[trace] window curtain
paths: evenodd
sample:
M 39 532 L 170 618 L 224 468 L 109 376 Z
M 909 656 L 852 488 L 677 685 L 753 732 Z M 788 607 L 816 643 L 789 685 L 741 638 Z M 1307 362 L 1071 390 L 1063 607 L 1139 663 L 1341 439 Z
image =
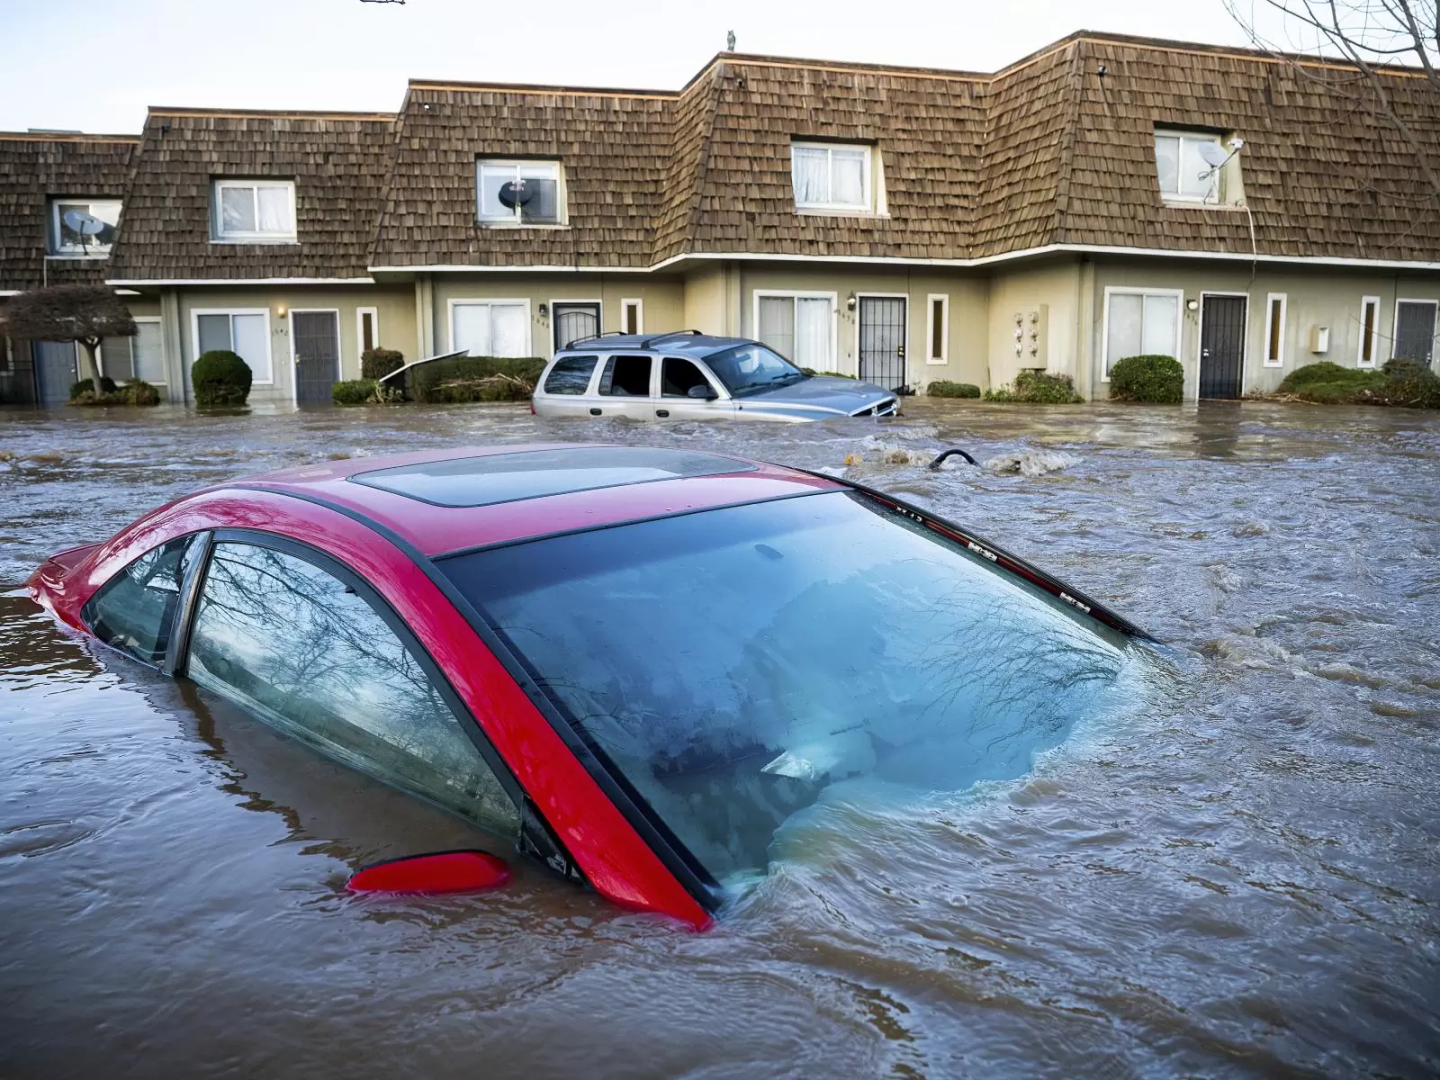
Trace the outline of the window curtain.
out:
M 1138 294 L 1123 294 L 1117 293 L 1110 296 L 1105 370 L 1108 375 L 1111 368 L 1118 360 L 1140 354 L 1141 348 L 1143 309 L 1143 297 Z
M 1156 135 L 1155 148 L 1160 189 L 1163 194 L 1174 194 L 1179 192 L 1179 141 L 1177 137 Z
M 1176 339 L 1178 300 L 1175 296 L 1148 295 L 1144 297 L 1143 321 L 1140 348 L 1143 355 L 1164 355 L 1178 358 L 1178 343 Z
M 490 355 L 491 321 L 491 306 L 487 304 L 457 304 L 453 309 L 452 348 L 456 350 L 465 349 L 472 356 Z
M 262 186 L 256 189 L 258 208 L 259 231 L 267 233 L 289 233 L 294 231 L 293 215 L 291 211 L 289 187 L 280 186 Z
M 167 379 L 164 362 L 161 328 L 160 323 L 144 322 L 137 322 L 138 333 L 131 341 L 135 373 L 136 377 L 152 384 L 164 385 Z
M 796 204 L 802 206 L 830 203 L 829 164 L 829 154 L 827 150 L 805 147 L 792 147 L 792 175 Z
M 866 155 L 862 150 L 836 149 L 831 152 L 832 176 L 832 202 L 837 205 L 856 206 L 866 206 L 865 189 L 865 167 Z
M 273 381 L 269 355 L 268 314 L 258 314 L 231 315 L 234 345 L 233 350 L 249 365 L 255 382 L 268 383 Z
M 827 298 L 797 298 L 796 303 L 795 324 L 795 353 L 786 355 L 799 367 L 822 371 L 832 369 L 831 335 L 833 322 L 831 301 Z
M 222 187 L 221 192 L 221 223 L 223 232 L 256 232 L 256 221 L 254 189 L 247 187 Z
M 223 314 L 209 314 L 196 316 L 198 332 L 198 354 L 218 350 L 231 351 L 230 316 Z
M 790 297 L 762 297 L 759 301 L 759 339 L 784 357 L 793 359 L 795 354 L 795 336 L 796 324 L 794 299 Z
M 491 306 L 491 355 L 498 357 L 523 357 L 527 355 L 527 332 L 526 307 L 520 304 L 496 304 Z

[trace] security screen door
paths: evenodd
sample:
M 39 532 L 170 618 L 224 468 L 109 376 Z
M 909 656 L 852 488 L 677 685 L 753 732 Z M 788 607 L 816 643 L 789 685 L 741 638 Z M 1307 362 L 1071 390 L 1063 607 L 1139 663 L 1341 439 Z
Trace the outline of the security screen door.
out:
M 1397 306 L 1394 357 L 1412 359 L 1429 366 L 1434 358 L 1437 305 L 1433 302 L 1400 301 Z
M 1204 295 L 1198 396 L 1202 399 L 1234 399 L 1240 397 L 1241 389 L 1247 298 L 1241 296 Z
M 906 383 L 906 363 L 905 354 L 907 303 L 905 297 L 860 297 L 859 302 L 859 378 L 893 391 L 899 391 Z
M 557 351 L 566 347 L 572 342 L 598 335 L 600 331 L 600 306 L 596 303 L 573 303 L 557 302 L 553 306 L 554 347 Z
M 299 403 L 331 401 L 333 385 L 339 378 L 338 314 L 334 312 L 292 312 L 294 343 L 296 399 Z

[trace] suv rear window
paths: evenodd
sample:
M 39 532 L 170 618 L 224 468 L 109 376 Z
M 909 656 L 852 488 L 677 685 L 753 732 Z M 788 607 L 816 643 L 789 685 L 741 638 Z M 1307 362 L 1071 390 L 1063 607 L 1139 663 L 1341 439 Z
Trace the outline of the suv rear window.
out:
M 587 390 L 598 356 L 569 356 L 558 359 L 545 378 L 544 389 L 546 393 L 561 395 L 583 395 Z

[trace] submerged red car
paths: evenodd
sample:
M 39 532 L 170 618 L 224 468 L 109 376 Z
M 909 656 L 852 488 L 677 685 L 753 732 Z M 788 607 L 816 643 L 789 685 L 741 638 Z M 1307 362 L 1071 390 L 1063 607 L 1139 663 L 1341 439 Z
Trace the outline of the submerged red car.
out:
M 1104 709 L 1141 631 L 1100 604 L 971 533 L 890 496 L 837 479 L 723 455 L 641 447 L 546 445 L 425 452 L 294 469 L 202 490 L 150 513 L 105 542 L 53 555 L 30 579 L 30 593 L 67 625 L 166 673 L 189 679 L 325 753 L 462 816 L 619 904 L 706 926 L 732 886 L 765 871 L 776 835 L 794 816 L 821 811 L 832 796 L 886 799 L 896 792 L 947 791 L 1022 773 L 1080 719 Z

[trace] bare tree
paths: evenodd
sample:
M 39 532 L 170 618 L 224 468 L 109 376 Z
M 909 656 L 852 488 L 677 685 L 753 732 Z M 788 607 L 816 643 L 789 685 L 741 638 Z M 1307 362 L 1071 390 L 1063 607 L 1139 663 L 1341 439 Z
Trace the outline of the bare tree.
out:
M 11 296 L 3 309 L 4 333 L 11 338 L 35 341 L 77 342 L 86 348 L 80 374 L 81 379 L 97 379 L 99 372 L 97 351 L 104 338 L 134 336 L 138 331 L 131 314 L 115 293 L 105 286 L 63 285 L 39 289 Z
M 1361 102 L 1403 139 L 1434 198 L 1440 200 L 1440 168 L 1434 138 L 1425 139 L 1415 130 L 1414 115 L 1407 117 L 1395 104 L 1392 91 L 1384 78 L 1386 64 L 1404 63 L 1419 68 L 1436 94 L 1436 112 L 1440 107 L 1440 0 L 1222 0 L 1227 11 L 1258 48 L 1291 62 L 1296 72 L 1306 79 L 1323 81 L 1331 91 L 1339 91 Z M 1317 69 L 1300 65 L 1292 54 L 1297 51 L 1316 51 L 1339 55 L 1355 67 L 1359 77 L 1347 83 Z M 1259 13 L 1277 20 L 1289 39 L 1285 50 L 1260 29 Z

